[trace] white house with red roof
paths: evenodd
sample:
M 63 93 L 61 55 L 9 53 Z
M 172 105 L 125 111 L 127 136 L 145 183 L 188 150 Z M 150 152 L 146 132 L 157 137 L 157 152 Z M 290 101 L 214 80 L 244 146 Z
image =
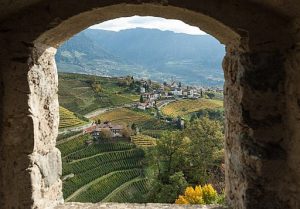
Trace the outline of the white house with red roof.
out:
M 105 122 L 98 124 L 94 123 L 91 127 L 88 128 L 83 131 L 84 133 L 88 133 L 92 135 L 94 138 L 98 138 L 103 130 L 110 130 L 112 135 L 112 137 L 122 137 L 122 130 L 124 129 L 123 125 L 113 124 L 109 121 L 105 121 Z

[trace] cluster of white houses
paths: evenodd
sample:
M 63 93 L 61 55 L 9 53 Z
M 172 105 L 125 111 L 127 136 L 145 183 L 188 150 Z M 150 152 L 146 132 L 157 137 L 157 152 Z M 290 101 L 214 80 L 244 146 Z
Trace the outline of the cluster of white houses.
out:
M 146 93 L 145 83 L 147 81 L 143 81 L 141 86 L 140 89 L 140 93 L 146 97 L 154 98 L 156 99 L 160 98 L 163 99 L 167 98 L 176 97 L 194 98 L 198 98 L 202 97 L 204 89 L 204 88 L 191 87 L 187 86 L 183 87 L 179 81 L 179 83 L 173 82 L 170 84 L 166 84 L 168 83 L 163 84 L 157 89 L 153 89 L 150 93 Z
M 155 106 L 157 100 L 173 99 L 178 98 L 198 99 L 203 97 L 205 91 L 209 91 L 220 92 L 220 93 L 224 90 L 220 89 L 207 89 L 198 87 L 182 86 L 181 83 L 171 82 L 171 84 L 163 83 L 165 84 L 160 85 L 160 87 L 156 89 L 148 88 L 148 92 L 146 92 L 146 87 L 144 86 L 149 86 L 149 85 L 146 80 L 141 80 L 141 85 L 140 89 L 141 97 L 144 99 L 135 105 L 136 108 L 144 110 Z

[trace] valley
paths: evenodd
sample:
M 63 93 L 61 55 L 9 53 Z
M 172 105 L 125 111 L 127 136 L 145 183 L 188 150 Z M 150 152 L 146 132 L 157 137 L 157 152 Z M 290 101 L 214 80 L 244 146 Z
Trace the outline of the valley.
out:
M 218 87 L 222 87 L 224 82 L 224 77 L 221 65 L 225 50 L 224 46 L 211 36 L 205 35 L 191 35 L 151 29 L 136 28 L 124 30 L 118 32 L 101 30 L 87 29 L 76 35 L 62 45 L 58 50 L 56 56 L 56 60 L 59 72 L 80 73 L 85 74 L 117 77 L 131 75 L 137 78 L 144 78 L 154 80 L 160 82 L 173 78 L 194 86 L 199 85 L 207 87 L 213 86 Z
M 168 161 L 159 150 L 163 147 L 160 141 L 184 136 L 192 138 L 191 132 L 187 131 L 193 122 L 191 119 L 200 116 L 204 111 L 213 112 L 217 110 L 222 112 L 222 100 L 219 89 L 209 89 L 186 86 L 180 82 L 160 83 L 149 80 L 137 79 L 130 76 L 118 77 L 103 77 L 79 74 L 59 73 L 60 128 L 60 134 L 57 140 L 57 148 L 61 151 L 63 166 L 63 193 L 66 201 L 79 202 L 132 202 L 136 203 L 153 202 L 171 202 L 176 200 L 160 200 L 153 193 L 156 188 L 162 189 L 164 184 L 172 184 L 167 182 L 161 182 L 162 186 L 158 186 L 158 180 L 164 175 L 178 174 L 178 170 L 173 167 L 177 162 L 171 162 L 171 169 Z M 196 183 L 193 179 L 193 168 L 183 168 L 190 185 Z M 221 151 L 220 147 L 214 152 Z M 222 157 L 216 159 L 222 161 Z M 179 190 L 174 192 L 178 195 Z

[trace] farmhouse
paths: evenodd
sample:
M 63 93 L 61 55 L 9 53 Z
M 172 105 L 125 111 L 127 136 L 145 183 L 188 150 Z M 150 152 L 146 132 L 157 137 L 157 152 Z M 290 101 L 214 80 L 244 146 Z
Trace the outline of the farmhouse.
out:
M 155 101 L 154 100 L 150 101 L 148 101 L 150 100 L 146 101 L 143 103 L 139 103 L 134 106 L 139 109 L 144 110 L 154 107 Z
M 181 88 L 172 88 L 170 92 L 172 95 L 177 96 L 182 96 L 183 94 L 183 92 Z
M 112 137 L 121 137 L 122 135 L 122 133 L 121 133 L 124 128 L 123 125 L 113 124 L 109 121 L 105 121 L 104 123 L 96 124 L 94 124 L 90 127 L 84 130 L 84 133 L 88 133 L 92 135 L 94 139 L 95 138 L 100 138 L 98 137 L 102 134 L 100 133 L 107 130 L 110 131 Z
M 146 93 L 142 95 L 144 97 L 142 98 L 150 101 L 153 101 L 159 98 L 160 95 L 157 93 Z

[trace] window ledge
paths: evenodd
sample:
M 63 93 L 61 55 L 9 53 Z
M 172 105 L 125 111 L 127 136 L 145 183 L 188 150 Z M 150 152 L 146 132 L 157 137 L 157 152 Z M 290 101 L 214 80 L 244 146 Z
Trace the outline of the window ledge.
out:
M 106 208 L 115 209 L 226 209 L 226 207 L 215 205 L 185 205 L 165 204 L 159 204 L 153 203 L 141 204 L 121 203 L 98 203 L 94 204 L 90 203 L 67 203 L 58 206 L 54 209 L 70 209 L 68 208 L 77 209 L 108 209 Z

